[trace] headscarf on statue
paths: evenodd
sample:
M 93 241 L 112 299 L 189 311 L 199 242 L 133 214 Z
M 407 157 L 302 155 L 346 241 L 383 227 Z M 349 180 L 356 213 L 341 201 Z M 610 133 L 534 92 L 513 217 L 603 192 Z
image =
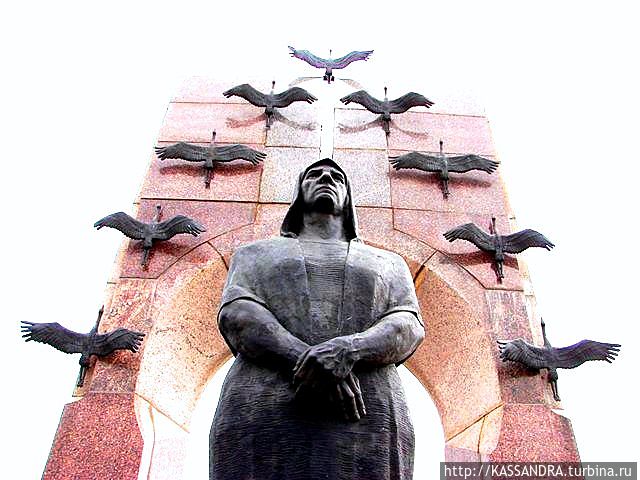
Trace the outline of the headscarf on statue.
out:
M 280 231 L 280 235 L 284 237 L 297 238 L 300 232 L 303 223 L 304 201 L 302 193 L 302 183 L 308 171 L 312 168 L 322 165 L 328 165 L 338 170 L 344 175 L 347 189 L 347 197 L 343 212 L 343 218 L 345 234 L 348 241 L 361 241 L 358 237 L 358 232 L 357 219 L 351 187 L 346 172 L 334 161 L 330 158 L 324 158 L 310 165 L 300 173 L 293 194 L 293 198 L 288 211 L 283 220 Z

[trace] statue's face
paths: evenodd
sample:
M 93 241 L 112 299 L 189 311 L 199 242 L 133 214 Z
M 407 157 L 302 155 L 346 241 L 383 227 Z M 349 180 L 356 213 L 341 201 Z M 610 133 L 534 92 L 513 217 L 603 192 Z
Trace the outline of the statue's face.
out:
M 304 201 L 307 206 L 324 213 L 331 213 L 338 214 L 343 210 L 347 197 L 347 192 L 346 179 L 343 173 L 329 165 L 320 165 L 311 169 L 306 173 L 301 186 Z

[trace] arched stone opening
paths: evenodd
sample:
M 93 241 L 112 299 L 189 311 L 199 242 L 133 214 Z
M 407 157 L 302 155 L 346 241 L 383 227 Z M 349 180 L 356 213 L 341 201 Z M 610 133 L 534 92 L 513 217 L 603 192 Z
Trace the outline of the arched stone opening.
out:
M 144 442 L 139 478 L 182 478 L 193 411 L 203 390 L 219 368 L 231 357 L 217 330 L 216 317 L 219 300 L 227 272 L 226 263 L 209 244 L 198 247 L 205 251 L 206 263 L 176 264 L 176 272 L 160 279 L 156 291 L 156 300 L 168 299 L 155 315 L 154 325 L 147 337 L 136 386 L 136 411 Z M 501 403 L 498 376 L 491 352 L 491 339 L 477 306 L 454 286 L 460 279 L 468 284 L 471 277 L 460 268 L 447 262 L 445 257 L 436 255 L 420 269 L 416 277 L 416 287 L 427 331 L 427 339 L 406 366 L 427 391 L 437 407 L 446 442 L 452 440 L 488 413 L 496 409 Z

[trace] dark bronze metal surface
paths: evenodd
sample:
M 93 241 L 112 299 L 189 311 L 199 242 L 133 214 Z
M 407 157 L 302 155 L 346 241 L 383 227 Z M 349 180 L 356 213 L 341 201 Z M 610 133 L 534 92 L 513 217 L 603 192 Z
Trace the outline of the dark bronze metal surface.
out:
M 333 75 L 333 70 L 342 69 L 355 61 L 362 60 L 366 61 L 373 52 L 373 50 L 369 51 L 353 51 L 346 55 L 337 59 L 326 59 L 318 57 L 307 50 L 296 50 L 293 46 L 288 46 L 291 56 L 302 60 L 316 68 L 324 68 L 325 72 L 322 78 L 330 84 L 335 79 Z M 329 52 L 331 58 L 331 49 Z
M 438 172 L 442 183 L 443 195 L 445 199 L 449 196 L 449 172 L 462 173 L 474 170 L 480 170 L 490 174 L 496 170 L 500 163 L 477 155 L 471 154 L 448 157 L 443 154 L 443 143 L 441 139 L 440 144 L 440 152 L 438 156 L 430 155 L 417 152 L 413 152 L 399 156 L 394 157 L 390 157 L 390 162 L 396 170 L 405 169 L 417 169 L 428 172 Z
M 210 437 L 210 479 L 222 480 L 250 478 L 258 471 L 260 478 L 311 480 L 326 478 L 334 480 L 408 480 L 412 478 L 414 438 L 396 366 L 412 354 L 425 336 L 412 279 L 405 261 L 396 254 L 365 245 L 359 238 L 353 199 L 346 174 L 335 162 L 326 158 L 307 167 L 299 177 L 294 198 L 281 226 L 281 236 L 259 241 L 238 248 L 231 261 L 218 318 L 220 331 L 236 359 L 224 382 Z
M 434 103 L 419 93 L 410 92 L 394 100 L 389 101 L 387 97 L 387 87 L 384 87 L 385 98 L 381 101 L 375 98 L 363 90 L 358 91 L 341 98 L 340 101 L 346 105 L 353 102 L 361 105 L 371 112 L 376 114 L 380 114 L 383 124 L 383 128 L 386 134 L 390 134 L 389 125 L 391 121 L 391 114 L 398 114 L 403 113 L 413 107 L 419 106 L 423 106 L 427 108 L 431 107 Z
M 183 142 L 163 147 L 155 147 L 155 151 L 157 156 L 161 161 L 167 159 L 180 159 L 192 162 L 204 162 L 205 174 L 205 187 L 209 189 L 215 163 L 224 163 L 236 160 L 245 160 L 249 162 L 253 165 L 257 165 L 266 158 L 266 153 L 258 151 L 244 145 L 235 144 L 220 146 L 215 146 L 216 131 L 213 131 L 210 145 L 205 147 Z
M 544 347 L 538 347 L 520 339 L 509 341 L 498 340 L 500 356 L 503 361 L 511 361 L 519 363 L 528 368 L 533 370 L 548 369 L 548 380 L 551 385 L 554 399 L 560 401 L 557 384 L 558 377 L 557 368 L 569 369 L 577 367 L 588 361 L 601 360 L 611 363 L 618 354 L 621 344 L 604 343 L 590 340 L 583 340 L 573 345 L 561 348 L 552 347 L 546 336 L 545 323 L 541 321 L 544 343 Z
M 493 217 L 490 226 L 490 233 L 488 234 L 472 223 L 461 225 L 444 233 L 444 237 L 451 242 L 458 239 L 466 240 L 482 250 L 493 254 L 497 273 L 498 281 L 501 282 L 504 277 L 503 269 L 504 253 L 519 253 L 531 247 L 540 247 L 549 250 L 555 245 L 537 231 L 531 229 L 527 229 L 508 235 L 498 235 L 495 226 L 495 217 Z
M 78 387 L 83 386 L 87 368 L 90 366 L 90 359 L 92 355 L 104 357 L 118 350 L 129 350 L 135 353 L 139 348 L 145 334 L 129 330 L 125 328 L 120 328 L 104 334 L 98 334 L 97 332 L 104 308 L 101 308 L 95 325 L 88 334 L 77 333 L 65 328 L 58 323 L 37 323 L 22 321 L 21 330 L 22 336 L 26 342 L 33 341 L 47 344 L 62 352 L 71 354 L 80 353 L 80 370 L 77 382 Z
M 266 129 L 270 128 L 273 116 L 277 108 L 283 108 L 288 106 L 292 103 L 302 101 L 312 104 L 317 98 L 301 87 L 293 87 L 277 94 L 274 93 L 275 81 L 272 81 L 272 89 L 269 94 L 265 94 L 257 90 L 249 84 L 244 84 L 236 86 L 224 92 L 223 95 L 227 98 L 234 96 L 238 96 L 246 100 L 253 105 L 259 107 L 265 107 L 266 123 Z
M 142 240 L 143 256 L 141 263 L 142 267 L 146 267 L 149 254 L 153 246 L 154 242 L 168 240 L 178 234 L 190 234 L 197 237 L 200 233 L 207 231 L 204 227 L 196 221 L 188 217 L 181 215 L 176 216 L 169 220 L 160 223 L 161 212 L 162 208 L 158 204 L 155 218 L 149 223 L 145 223 L 135 219 L 123 212 L 118 212 L 107 216 L 97 221 L 94 225 L 98 230 L 104 227 L 115 228 L 131 239 Z

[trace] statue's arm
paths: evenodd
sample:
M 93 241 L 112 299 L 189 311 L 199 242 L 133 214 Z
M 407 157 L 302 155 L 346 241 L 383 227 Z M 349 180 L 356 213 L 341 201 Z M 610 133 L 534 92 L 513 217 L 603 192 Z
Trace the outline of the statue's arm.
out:
M 275 364 L 292 369 L 301 354 L 307 350 L 309 346 L 286 330 L 269 310 L 260 304 L 248 299 L 238 299 L 222 307 L 218 318 L 219 328 L 225 339 L 235 351 L 260 364 Z
M 409 312 L 399 311 L 388 315 L 376 324 L 365 331 L 344 337 L 339 337 L 334 340 L 344 341 L 346 348 L 354 363 L 363 363 L 380 366 L 402 362 L 412 354 L 423 340 L 425 336 L 424 329 L 415 315 Z
M 366 330 L 355 334 L 337 337 L 311 347 L 301 356 L 296 365 L 294 376 L 295 381 L 301 383 L 311 383 L 319 377 L 328 376 L 337 379 L 347 378 L 356 363 L 361 363 L 376 366 L 382 366 L 402 362 L 412 354 L 424 338 L 425 334 L 422 326 L 415 315 L 409 312 L 399 311 L 383 317 L 378 323 Z

